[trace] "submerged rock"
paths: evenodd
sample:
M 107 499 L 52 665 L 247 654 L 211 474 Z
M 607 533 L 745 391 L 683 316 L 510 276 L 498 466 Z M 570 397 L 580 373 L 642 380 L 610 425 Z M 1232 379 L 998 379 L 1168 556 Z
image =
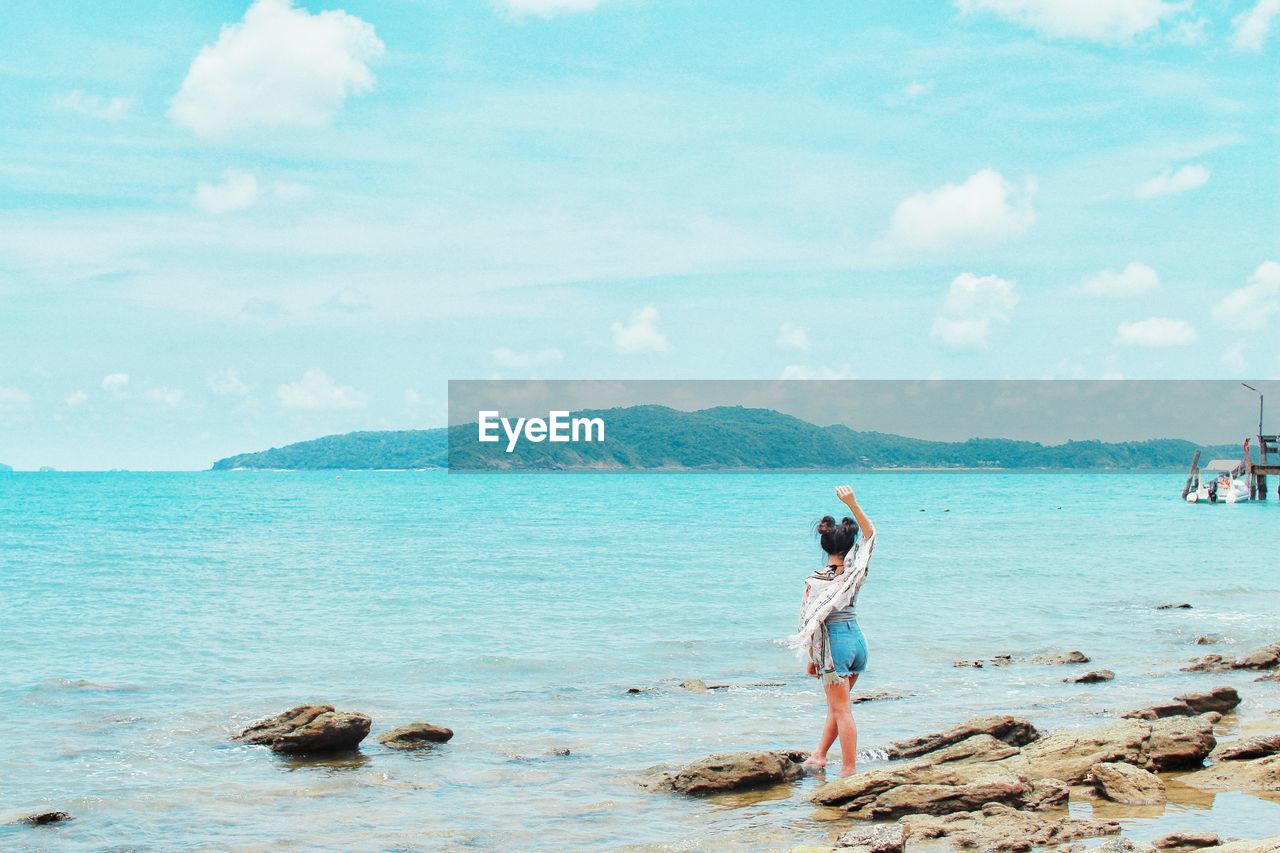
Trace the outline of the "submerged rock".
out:
M 1280 666 L 1280 643 L 1273 643 L 1251 651 L 1238 658 L 1216 654 L 1211 654 L 1191 661 L 1187 667 L 1182 667 L 1183 671 L 1201 672 L 1199 671 L 1217 672 L 1231 670 L 1273 670 Z
M 1189 603 L 1182 602 L 1178 603 L 1162 603 L 1155 608 L 1158 610 L 1183 609 L 1192 609 L 1192 605 Z
M 1063 653 L 1048 653 L 1036 655 L 1029 659 L 1029 663 L 1044 665 L 1059 665 L 1089 663 L 1091 659 L 1078 650 L 1074 650 Z
M 49 811 L 32 814 L 22 818 L 17 822 L 27 824 L 33 826 L 42 826 L 67 821 L 73 819 L 72 815 L 63 811 Z
M 1219 750 L 1216 756 L 1220 761 L 1247 760 L 1264 757 L 1280 753 L 1280 735 L 1269 735 L 1256 737 L 1232 743 Z
M 1041 735 L 1030 722 L 1010 715 L 992 715 L 972 719 L 944 731 L 897 741 L 886 747 L 887 758 L 907 758 L 919 756 L 980 734 L 985 734 L 1012 746 L 1021 746 L 1035 741 Z
M 714 755 L 692 763 L 681 769 L 668 780 L 672 790 L 685 794 L 698 795 L 746 789 L 793 781 L 805 775 L 801 763 L 804 753 L 783 751 L 761 752 L 743 752 Z
M 870 692 L 851 696 L 850 701 L 851 704 L 857 704 L 874 701 L 884 701 L 908 698 L 914 694 L 888 691 L 872 691 Z
M 250 725 L 234 736 L 233 740 L 249 744 L 264 745 L 279 753 L 290 754 L 317 754 L 355 749 L 368 734 L 371 726 L 371 719 L 363 714 L 351 712 L 337 712 L 332 705 L 305 705 L 296 707 L 277 715 L 260 720 Z
M 1278 853 L 1280 849 L 1280 835 L 1254 840 L 1242 840 L 1225 843 L 1214 847 L 1201 849 L 1211 850 L 1215 853 Z
M 1195 645 L 1210 645 L 1220 643 L 1220 638 L 1208 635 L 1198 635 L 1194 640 Z
M 1156 849 L 1153 845 L 1127 838 L 1114 838 L 1100 845 L 1095 849 L 1095 853 L 1155 853 Z
M 377 739 L 385 746 L 392 749 L 405 750 L 421 749 L 435 744 L 448 742 L 455 734 L 451 729 L 424 722 L 414 722 L 380 734 Z
M 1077 675 L 1064 678 L 1061 680 L 1066 683 L 1099 683 L 1114 680 L 1115 676 L 1114 672 L 1108 669 L 1100 669 L 1091 671 Z
M 904 828 L 899 824 L 859 827 L 850 830 L 841 835 L 836 842 L 836 847 L 848 849 L 853 853 L 902 853 L 906 845 L 906 834 Z
M 1086 780 L 1100 796 L 1117 803 L 1133 805 L 1158 804 L 1166 801 L 1165 786 L 1159 778 L 1150 772 L 1130 764 L 1120 763 L 1099 763 L 1092 767 Z
M 1218 834 L 1208 831 L 1181 830 L 1170 833 L 1157 838 L 1153 842 L 1153 846 L 1159 849 L 1188 850 L 1218 845 L 1220 841 Z
M 1120 833 L 1120 825 L 1114 821 L 1097 821 L 1044 815 L 1040 813 L 1021 811 L 1006 805 L 990 803 L 978 810 L 939 816 L 915 815 L 905 817 L 900 821 L 912 841 L 945 840 L 954 848 L 1008 851 L 1027 851 L 1033 848 L 1055 845 L 1075 840 Z

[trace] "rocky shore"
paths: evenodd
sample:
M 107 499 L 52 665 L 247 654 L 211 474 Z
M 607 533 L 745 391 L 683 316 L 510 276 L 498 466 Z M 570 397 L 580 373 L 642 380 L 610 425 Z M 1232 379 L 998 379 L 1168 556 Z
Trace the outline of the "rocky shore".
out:
M 1043 733 L 1030 721 L 1011 715 L 993 715 L 967 720 L 947 729 L 895 742 L 884 748 L 889 764 L 818 785 L 808 796 L 817 810 L 853 821 L 831 847 L 798 849 L 888 853 L 916 849 L 1019 851 L 1043 848 L 1078 851 L 1102 841 L 1104 851 L 1204 850 L 1225 851 L 1280 851 L 1280 836 L 1250 840 L 1222 839 L 1212 833 L 1186 831 L 1171 833 L 1150 844 L 1122 837 L 1122 825 L 1114 819 L 1076 817 L 1067 810 L 1070 801 L 1158 807 L 1166 803 L 1168 774 L 1178 773 L 1178 783 L 1210 792 L 1239 791 L 1272 798 L 1280 797 L 1280 734 L 1245 737 L 1219 746 L 1215 726 L 1242 702 L 1236 688 L 1221 686 L 1130 711 L 1102 726 Z M 805 775 L 803 751 L 772 750 L 715 755 L 663 773 L 648 782 L 650 788 L 678 795 L 703 796 L 792 783 Z M 1265 652 L 1245 655 L 1246 666 L 1265 659 Z M 1051 663 L 1086 663 L 1072 655 Z

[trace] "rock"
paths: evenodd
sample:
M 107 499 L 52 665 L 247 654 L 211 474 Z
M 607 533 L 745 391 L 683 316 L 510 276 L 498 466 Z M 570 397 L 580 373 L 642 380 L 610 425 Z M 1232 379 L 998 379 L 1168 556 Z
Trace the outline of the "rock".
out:
M 1156 771 L 1199 767 L 1216 744 L 1209 721 L 1202 717 L 1176 717 L 1152 721 L 1126 720 L 1097 729 L 1054 733 L 1027 745 L 1021 751 L 1021 755 L 1008 761 L 1021 766 L 1030 778 L 1054 778 L 1070 783 L 1082 782 L 1095 764 L 1120 762 Z
M 1032 789 L 1030 781 L 1025 777 L 997 764 L 978 766 L 982 769 L 967 779 L 960 779 L 951 784 L 907 784 L 894 787 L 877 796 L 873 801 L 859 807 L 845 806 L 851 816 L 873 819 L 889 819 L 906 815 L 933 814 L 937 815 L 978 810 L 988 803 L 1001 803 L 1021 809 Z
M 455 735 L 451 729 L 424 722 L 414 722 L 407 725 L 390 730 L 378 736 L 378 741 L 388 748 L 402 750 L 420 749 L 434 744 L 447 742 Z
M 992 715 L 972 719 L 942 732 L 900 740 L 889 745 L 886 750 L 887 758 L 906 758 L 915 757 L 967 739 L 978 734 L 986 734 L 1011 746 L 1022 746 L 1038 739 L 1041 735 L 1030 722 L 1008 715 Z
M 1116 821 L 1094 821 L 1063 817 L 1051 817 L 1032 812 L 1021 811 L 1002 804 L 991 803 L 979 810 L 942 816 L 912 815 L 900 820 L 912 842 L 945 839 L 952 848 L 1009 851 L 1026 851 L 1036 847 L 1051 846 L 1078 839 L 1119 833 L 1120 827 Z
M 1082 674 L 1066 677 L 1061 680 L 1066 683 L 1096 683 L 1110 681 L 1115 678 L 1114 672 L 1108 669 L 1092 670 Z
M 1264 757 L 1280 753 L 1280 735 L 1269 735 L 1256 737 L 1232 743 L 1225 746 L 1218 752 L 1216 757 L 1221 761 L 1247 760 Z
M 651 688 L 647 688 L 629 687 L 624 693 L 631 694 L 637 694 L 641 693 L 645 690 Z
M 547 754 L 554 757 L 566 757 L 571 755 L 571 750 L 566 747 L 556 747 L 548 750 Z
M 1192 605 L 1188 603 L 1183 602 L 1181 603 L 1162 603 L 1155 608 L 1158 610 L 1183 609 L 1192 609 Z
M 964 763 L 998 761 L 1020 753 L 1019 749 L 984 733 L 972 736 L 962 741 L 925 754 L 915 764 L 926 765 L 936 765 L 949 762 Z
M 1255 840 L 1243 840 L 1231 842 L 1212 847 L 1200 849 L 1217 853 L 1277 853 L 1280 849 L 1280 836 L 1272 836 L 1261 839 Z
M 1208 635 L 1198 635 L 1194 640 L 1195 645 L 1210 645 L 1220 643 L 1220 638 Z
M 1255 682 L 1272 681 L 1280 681 L 1280 670 L 1275 670 L 1260 676 L 1254 679 Z
M 1156 849 L 1150 844 L 1139 842 L 1126 838 L 1119 838 L 1110 840 L 1095 848 L 1097 853 L 1153 853 Z
M 903 827 L 899 824 L 874 826 L 858 827 L 845 832 L 835 843 L 838 848 L 852 849 L 856 853 L 901 853 L 905 850 L 906 835 Z
M 1128 712 L 1122 716 L 1134 719 L 1157 719 L 1174 716 L 1192 716 L 1210 712 L 1225 713 L 1235 708 L 1240 702 L 1239 694 L 1233 687 L 1222 686 L 1206 692 L 1182 694 L 1172 701 Z
M 1236 669 L 1267 670 L 1273 669 L 1280 665 L 1280 643 L 1273 643 L 1269 645 L 1252 651 L 1236 660 L 1232 667 Z
M 364 714 L 336 711 L 332 705 L 307 705 L 296 707 L 277 715 L 256 721 L 232 738 L 243 743 L 268 746 L 274 751 L 287 754 L 317 754 L 355 749 L 367 735 L 371 726 L 371 719 Z
M 1090 658 L 1079 651 L 1072 650 L 1065 653 L 1049 653 L 1036 655 L 1029 659 L 1032 664 L 1051 665 L 1079 664 L 1090 662 Z
M 914 694 L 886 691 L 872 691 L 867 693 L 851 696 L 850 701 L 851 704 L 857 704 L 874 701 L 884 701 L 908 698 Z
M 1211 654 L 1192 660 L 1188 666 L 1181 668 L 1181 671 L 1192 672 L 1218 672 L 1227 671 L 1233 668 L 1235 663 L 1235 658 L 1218 654 Z
M 63 811 L 49 811 L 37 813 L 22 818 L 17 822 L 35 826 L 42 826 L 67 821 L 73 819 L 72 815 Z
M 1091 784 L 1096 792 L 1103 797 L 1114 802 L 1132 805 L 1160 804 L 1166 801 L 1165 787 L 1162 781 L 1152 773 L 1130 764 L 1120 763 L 1099 763 L 1092 767 L 1086 780 Z
M 1280 793 L 1280 755 L 1271 755 L 1256 759 L 1224 761 L 1181 777 L 1182 782 L 1202 790 L 1214 792 L 1229 791 L 1242 791 L 1247 793 L 1276 795 Z
M 1154 840 L 1153 845 L 1158 849 L 1181 849 L 1185 850 L 1213 846 L 1220 843 L 1219 836 L 1215 833 L 1207 831 L 1197 831 L 1183 830 L 1173 832 L 1162 836 Z
M 707 692 L 709 688 L 704 680 L 698 679 L 689 679 L 681 682 L 679 686 L 683 689 L 693 692 Z
M 992 663 L 997 666 L 1003 666 L 1011 664 L 1013 661 L 1013 655 L 1011 654 L 1005 653 L 997 655 L 992 658 Z
M 958 660 L 953 663 L 953 667 L 958 668 L 983 668 L 984 664 L 982 660 Z
M 800 764 L 804 753 L 781 751 L 764 752 L 744 752 L 714 755 L 692 763 L 677 772 L 670 781 L 671 788 L 679 793 L 699 795 L 758 787 L 792 781 L 803 776 L 804 771 Z

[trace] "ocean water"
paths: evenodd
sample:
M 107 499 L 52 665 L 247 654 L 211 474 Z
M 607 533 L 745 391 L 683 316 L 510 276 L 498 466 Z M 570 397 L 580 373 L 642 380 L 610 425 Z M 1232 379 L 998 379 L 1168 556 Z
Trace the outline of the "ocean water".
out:
M 776 848 L 831 840 L 847 822 L 806 802 L 815 779 L 747 796 L 694 799 L 652 792 L 636 784 L 649 770 L 728 750 L 812 746 L 824 714 L 820 692 L 778 640 L 793 629 L 803 577 L 823 560 L 809 529 L 818 515 L 837 512 L 832 474 L 523 474 L 206 472 L 165 474 L 19 474 L 0 477 L 0 822 L 40 809 L 69 810 L 76 820 L 52 827 L 0 826 L 4 849 L 592 849 L 640 846 Z M 1221 737 L 1280 728 L 1280 683 L 1254 683 L 1252 675 L 1179 673 L 1188 658 L 1211 651 L 1234 653 L 1280 639 L 1280 579 L 1271 535 L 1280 521 L 1278 503 L 1190 507 L 1176 499 L 1182 474 L 896 472 L 858 475 L 852 482 L 878 529 L 878 549 L 858 607 L 871 662 L 856 690 L 910 694 L 854 709 L 870 768 L 878 746 L 987 712 L 1017 712 L 1046 730 L 1097 725 L 1105 715 L 1222 683 L 1238 686 L 1246 701 L 1220 728 Z M 390 752 L 370 737 L 358 755 L 310 762 L 228 742 L 229 733 L 255 718 L 310 701 L 371 714 L 375 733 L 417 719 L 454 728 L 452 743 L 417 753 Z M 1280 804 L 1241 794 L 1210 795 L 1173 785 L 1167 808 L 1100 810 L 1143 839 L 1177 828 L 1207 828 L 1242 838 L 1280 833 Z M 1080 649 L 1118 676 L 1104 685 L 1064 685 L 1067 667 L 955 668 L 953 660 Z M 693 677 L 732 687 L 698 694 L 677 687 Z M 1192 644 L 1201 633 L 1222 638 L 1217 648 Z M 1171 600 L 1190 602 L 1192 610 L 1156 610 Z

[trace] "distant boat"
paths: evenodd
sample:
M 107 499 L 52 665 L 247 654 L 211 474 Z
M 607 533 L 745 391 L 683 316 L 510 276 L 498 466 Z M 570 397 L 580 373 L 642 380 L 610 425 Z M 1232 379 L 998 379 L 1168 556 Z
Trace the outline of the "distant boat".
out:
M 1243 460 L 1217 459 L 1211 461 L 1200 469 L 1201 474 L 1198 487 L 1188 492 L 1185 499 L 1190 503 L 1225 503 L 1232 504 L 1249 500 L 1248 477 Z

